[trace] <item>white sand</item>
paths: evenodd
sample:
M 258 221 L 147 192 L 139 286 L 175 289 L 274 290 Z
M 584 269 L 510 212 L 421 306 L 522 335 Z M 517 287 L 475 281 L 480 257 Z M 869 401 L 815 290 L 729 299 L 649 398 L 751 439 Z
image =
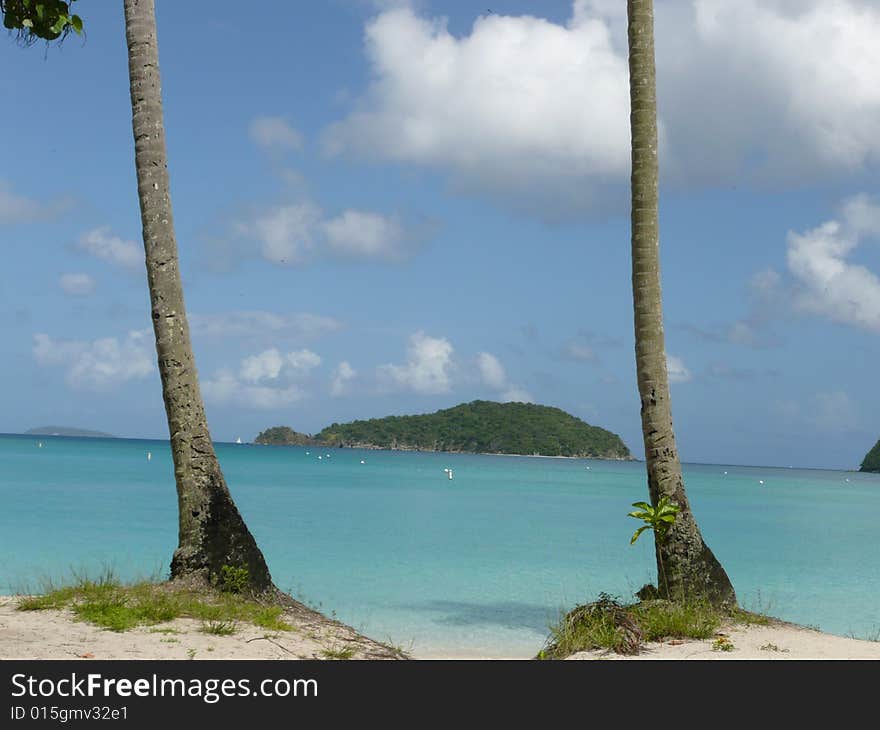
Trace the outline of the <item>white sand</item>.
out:
M 124 632 L 109 631 L 77 620 L 69 610 L 16 611 L 18 597 L 0 597 L 0 659 L 291 659 L 327 659 L 331 658 L 378 659 L 395 658 L 393 651 L 359 634 L 349 627 L 309 610 L 286 613 L 282 618 L 295 628 L 291 631 L 274 631 L 244 623 L 238 623 L 234 634 L 223 636 L 203 633 L 201 620 L 179 619 L 151 627 L 140 627 Z
M 16 611 L 17 597 L 0 597 L 0 659 L 188 659 L 320 659 L 340 657 L 359 659 L 396 658 L 392 650 L 357 633 L 354 629 L 309 610 L 285 614 L 285 620 L 294 626 L 294 631 L 275 632 L 240 622 L 234 635 L 220 636 L 203 633 L 200 620 L 179 619 L 153 627 L 141 627 L 124 632 L 112 632 L 77 620 L 68 610 Z M 734 646 L 729 652 L 712 648 L 717 637 L 706 640 L 671 641 L 647 644 L 639 655 L 625 656 L 603 651 L 583 652 L 574 655 L 569 659 L 634 660 L 736 660 L 740 659 L 781 660 L 791 659 L 880 660 L 880 642 L 840 637 L 782 622 L 775 622 L 770 625 L 737 626 L 727 627 L 720 632 Z M 467 659 L 493 659 L 475 654 L 451 657 L 430 656 L 423 658 Z
M 729 652 L 712 648 L 717 638 L 702 640 L 674 641 L 647 644 L 639 655 L 625 656 L 607 652 L 580 652 L 569 659 L 638 660 L 722 660 L 726 659 L 775 660 L 795 659 L 800 660 L 880 660 L 880 642 L 860 640 L 832 635 L 786 623 L 779 622 L 764 626 L 755 625 L 726 627 L 720 633 L 728 639 L 733 648 Z

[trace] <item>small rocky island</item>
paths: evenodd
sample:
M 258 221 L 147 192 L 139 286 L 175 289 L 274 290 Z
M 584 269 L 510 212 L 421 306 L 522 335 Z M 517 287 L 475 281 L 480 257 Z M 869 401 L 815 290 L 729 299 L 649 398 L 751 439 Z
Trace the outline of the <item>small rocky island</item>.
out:
M 257 436 L 254 443 L 282 445 L 316 445 L 335 447 L 545 456 L 556 456 L 629 460 L 633 458 L 628 448 L 618 435 L 600 427 L 591 425 L 558 408 L 526 403 L 503 403 L 477 400 L 430 414 L 386 417 L 377 419 L 359 420 L 343 424 L 334 423 L 313 436 L 296 432 L 288 427 L 281 426 L 268 429 Z

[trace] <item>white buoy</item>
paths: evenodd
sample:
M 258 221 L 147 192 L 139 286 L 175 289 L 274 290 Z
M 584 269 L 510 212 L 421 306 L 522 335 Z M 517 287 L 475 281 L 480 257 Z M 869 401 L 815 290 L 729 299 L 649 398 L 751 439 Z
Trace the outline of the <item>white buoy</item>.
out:
M 360 460 L 360 464 L 365 464 L 365 461 L 364 460 Z
M 147 460 L 151 460 L 151 452 L 147 452 L 146 457 L 147 455 Z
M 587 471 L 588 470 L 591 470 L 591 467 L 590 466 L 586 466 Z
M 310 455 L 310 452 L 308 451 L 304 452 L 307 454 L 305 455 Z
M 764 480 L 759 480 L 759 484 L 762 485 L 764 485 Z
M 320 461 L 323 457 L 319 455 L 318 458 Z
M 453 473 L 452 469 L 448 469 L 448 479 L 451 480 L 453 479 Z
M 42 442 L 38 442 L 38 448 L 42 448 L 43 445 Z

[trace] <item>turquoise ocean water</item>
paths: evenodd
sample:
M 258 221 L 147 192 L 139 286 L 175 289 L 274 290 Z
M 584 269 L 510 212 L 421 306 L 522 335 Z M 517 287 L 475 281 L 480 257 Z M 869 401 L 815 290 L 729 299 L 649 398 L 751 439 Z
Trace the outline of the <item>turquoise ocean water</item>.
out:
M 633 462 L 270 447 L 218 443 L 218 456 L 235 499 L 265 554 L 277 585 L 372 637 L 393 642 L 419 656 L 533 656 L 560 612 L 605 591 L 627 599 L 654 575 L 650 535 L 631 547 L 628 540 L 639 523 L 626 516 L 632 502 L 646 498 L 644 464 Z M 876 638 L 880 633 L 880 568 L 877 521 L 880 510 L 880 475 L 833 471 L 710 465 L 685 465 L 686 486 L 703 534 L 731 577 L 742 605 L 835 634 Z M 0 436 L 0 595 L 34 590 L 44 578 L 63 579 L 73 569 L 95 573 L 110 566 L 123 578 L 164 577 L 176 542 L 176 501 L 168 442 L 138 440 L 19 436 Z

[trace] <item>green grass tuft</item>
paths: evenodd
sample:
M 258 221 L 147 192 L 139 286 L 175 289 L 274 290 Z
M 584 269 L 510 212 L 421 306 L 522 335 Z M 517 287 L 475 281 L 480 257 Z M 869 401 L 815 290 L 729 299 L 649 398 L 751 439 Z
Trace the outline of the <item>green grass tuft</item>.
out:
M 707 639 L 717 636 L 720 628 L 726 624 L 768 625 L 773 622 L 771 618 L 737 608 L 730 610 L 716 607 L 705 601 L 673 601 L 656 599 L 625 605 L 606 594 L 600 594 L 599 600 L 577 607 L 563 616 L 558 623 L 550 627 L 550 637 L 536 658 L 541 659 L 563 658 L 580 651 L 605 650 L 623 654 L 638 653 L 643 643 L 673 639 Z M 734 646 L 727 641 L 717 642 L 717 650 L 730 651 Z
M 18 603 L 18 610 L 27 611 L 57 609 L 70 609 L 78 619 L 115 631 L 126 631 L 138 626 L 147 626 L 165 623 L 178 618 L 190 618 L 202 621 L 204 625 L 227 626 L 242 622 L 277 631 L 290 631 L 294 628 L 283 620 L 283 607 L 255 601 L 243 595 L 229 592 L 201 591 L 190 588 L 181 588 L 165 583 L 143 582 L 124 585 L 108 570 L 96 579 L 75 575 L 72 584 L 63 586 L 47 585 L 41 595 L 23 597 Z M 229 634 L 222 630 L 208 633 Z

